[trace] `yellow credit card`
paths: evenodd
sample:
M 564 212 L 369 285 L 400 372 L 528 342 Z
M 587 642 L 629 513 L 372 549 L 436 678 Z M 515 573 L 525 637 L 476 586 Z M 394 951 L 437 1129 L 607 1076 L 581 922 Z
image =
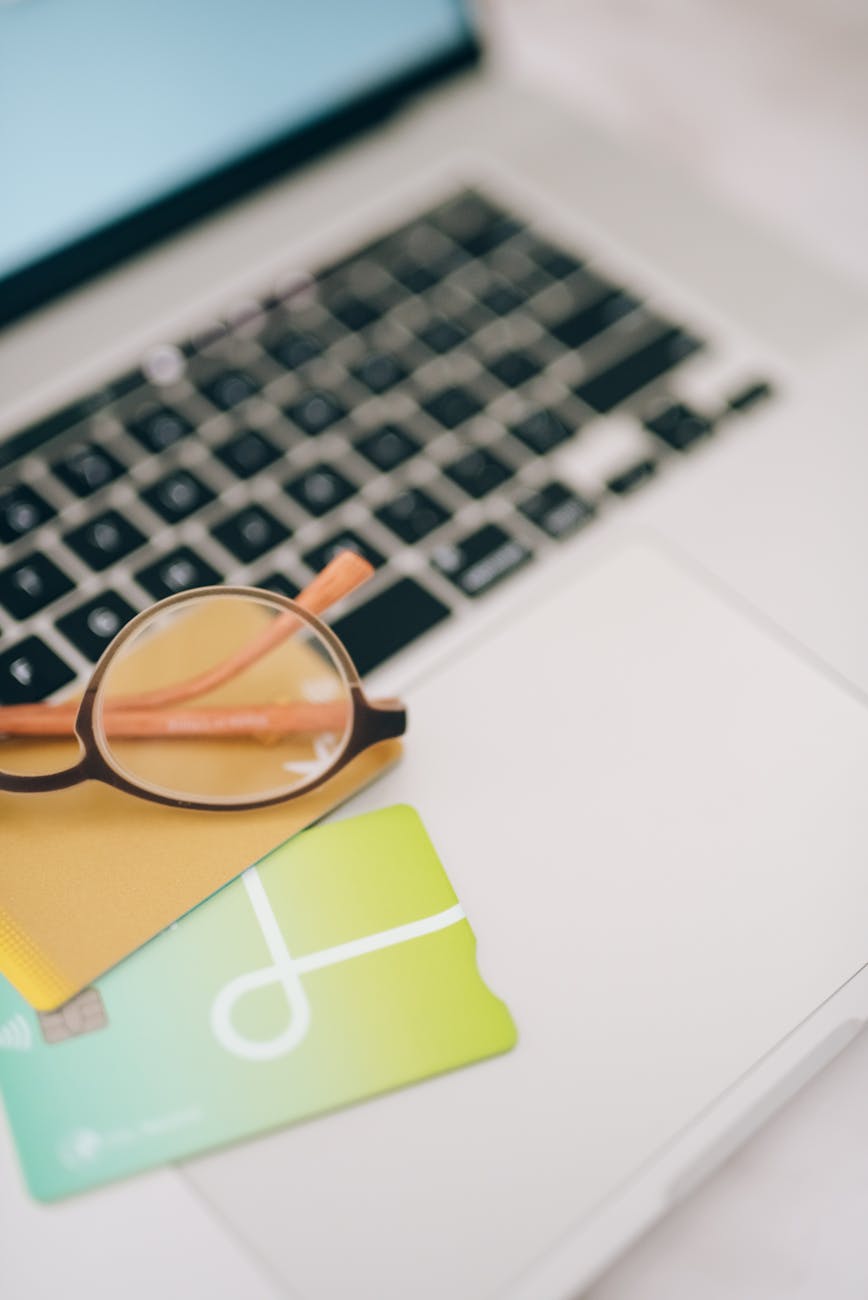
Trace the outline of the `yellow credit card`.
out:
M 93 782 L 50 793 L 0 794 L 0 972 L 37 1011 L 57 1007 L 282 842 L 328 813 L 390 766 L 402 751 L 396 740 L 364 752 L 322 787 L 281 805 L 247 812 L 200 812 L 149 803 Z M 14 771 L 57 771 L 74 761 L 73 742 L 15 741 Z M 220 746 L 217 741 L 199 741 L 189 760 L 208 762 L 207 746 Z M 148 663 L 143 661 L 137 683 L 148 687 Z M 0 756 L 4 768 L 11 742 L 5 741 Z M 276 700 L 285 682 L 274 683 Z M 213 624 L 202 630 L 214 636 Z

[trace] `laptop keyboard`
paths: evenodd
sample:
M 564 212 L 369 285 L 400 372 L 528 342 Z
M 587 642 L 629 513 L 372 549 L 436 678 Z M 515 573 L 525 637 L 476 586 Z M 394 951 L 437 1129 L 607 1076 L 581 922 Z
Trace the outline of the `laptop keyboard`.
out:
M 468 189 L 321 272 L 309 288 L 256 302 L 192 339 L 153 351 L 142 367 L 12 438 L 0 452 L 8 463 L 0 491 L 0 703 L 28 702 L 51 695 L 88 668 L 127 620 L 152 601 L 191 587 L 225 581 L 251 583 L 292 595 L 342 546 L 365 553 L 379 572 L 335 626 L 364 672 L 370 670 L 587 526 L 615 500 L 637 490 L 773 390 L 760 376 L 699 411 L 673 396 L 670 379 L 706 342 L 692 326 L 677 322 L 477 192 Z M 577 487 L 564 458 L 603 440 L 614 413 L 631 427 L 617 454 Z

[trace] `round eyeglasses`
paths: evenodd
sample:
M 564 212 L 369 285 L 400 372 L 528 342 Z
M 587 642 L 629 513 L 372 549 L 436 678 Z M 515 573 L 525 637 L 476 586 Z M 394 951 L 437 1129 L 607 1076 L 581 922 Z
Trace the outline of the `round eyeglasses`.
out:
M 205 587 L 171 596 L 133 618 L 105 649 L 79 702 L 0 707 L 0 735 L 8 740 L 78 738 L 79 760 L 62 770 L 35 774 L 0 771 L 0 790 L 21 793 L 57 790 L 91 779 L 152 802 L 199 810 L 247 810 L 283 802 L 320 787 L 367 747 L 404 734 L 407 714 L 398 700 L 368 700 L 346 648 L 317 614 L 367 579 L 372 567 L 352 551 L 338 555 L 295 600 L 254 587 Z

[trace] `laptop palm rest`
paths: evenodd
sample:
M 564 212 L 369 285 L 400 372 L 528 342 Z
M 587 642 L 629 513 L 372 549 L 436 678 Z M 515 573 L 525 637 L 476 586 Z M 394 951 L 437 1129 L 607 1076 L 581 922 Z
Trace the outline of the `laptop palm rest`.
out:
M 863 798 L 868 717 L 841 689 L 662 551 L 640 540 L 594 565 L 413 690 L 406 761 L 353 808 L 405 800 L 419 809 L 476 932 L 481 970 L 515 1014 L 520 1044 L 511 1055 L 191 1164 L 185 1174 L 286 1281 L 303 1297 L 437 1298 L 496 1294 L 612 1193 L 854 973 L 866 957 L 868 811 Z

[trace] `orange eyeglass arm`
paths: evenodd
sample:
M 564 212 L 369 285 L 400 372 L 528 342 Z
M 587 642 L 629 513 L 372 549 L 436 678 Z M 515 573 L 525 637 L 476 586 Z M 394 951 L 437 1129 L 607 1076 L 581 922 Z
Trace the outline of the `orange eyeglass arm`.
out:
M 175 709 L 160 711 L 134 708 L 114 710 L 110 716 L 110 734 L 113 739 L 190 738 L 203 737 L 256 737 L 266 742 L 289 734 L 328 731 L 342 732 L 346 724 L 348 705 L 342 701 L 325 703 L 306 703 L 218 707 L 199 709 Z M 30 710 L 30 716 L 6 721 L 0 709 L 0 733 L 8 737 L 41 737 L 47 739 L 69 738 L 73 719 L 68 712 L 59 717 L 47 706 L 9 706 Z
M 111 734 L 127 737 L 218 735 L 280 735 L 290 731 L 341 729 L 346 707 L 343 703 L 272 705 L 261 708 L 217 708 L 150 713 L 172 704 L 181 704 L 223 685 L 293 634 L 301 621 L 289 610 L 237 652 L 205 672 L 173 686 L 128 696 L 111 703 L 105 711 L 111 715 Z M 369 562 L 349 549 L 336 556 L 296 598 L 296 602 L 311 613 L 319 614 L 367 580 L 374 571 Z M 78 707 L 77 699 L 54 704 L 0 706 L 0 734 L 9 736 L 69 737 Z

